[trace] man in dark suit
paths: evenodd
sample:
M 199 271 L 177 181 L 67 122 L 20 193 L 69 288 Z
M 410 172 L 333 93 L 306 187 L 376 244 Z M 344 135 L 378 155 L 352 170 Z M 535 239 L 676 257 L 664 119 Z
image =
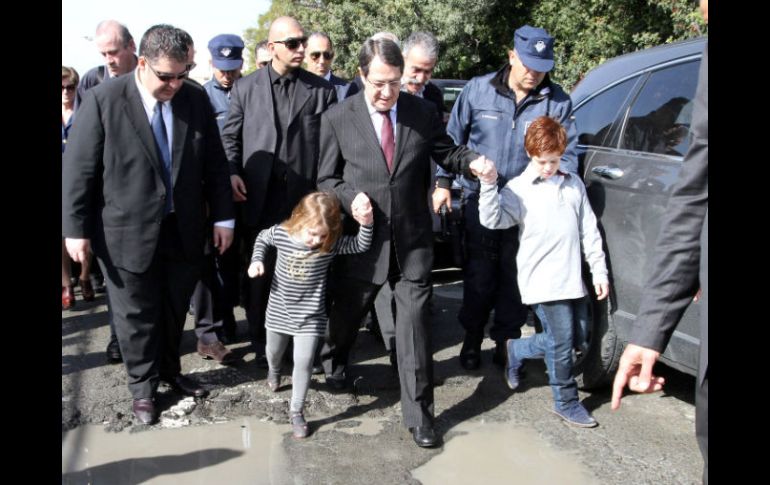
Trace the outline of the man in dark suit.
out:
M 262 230 L 286 219 L 302 197 L 315 189 L 318 163 L 320 115 L 337 100 L 334 87 L 326 81 L 302 69 L 307 39 L 300 24 L 292 17 L 280 17 L 271 24 L 267 44 L 273 58 L 268 66 L 238 80 L 231 91 L 229 112 L 221 135 L 230 167 L 232 188 L 235 200 L 244 202 L 242 215 L 245 228 L 246 246 L 249 257 L 257 235 Z M 246 312 L 251 340 L 260 365 L 266 365 L 264 358 L 265 336 L 264 321 L 275 257 L 274 252 L 265 262 L 265 277 L 249 279 L 249 289 L 246 293 Z
M 214 220 L 213 243 L 221 253 L 232 243 L 234 210 L 225 157 L 210 103 L 202 88 L 195 89 L 184 81 L 188 71 L 188 47 L 182 32 L 170 25 L 157 25 L 147 30 L 141 41 L 136 71 L 89 90 L 84 98 L 64 157 L 62 227 L 69 255 L 81 262 L 93 248 L 105 275 L 118 340 L 128 375 L 128 386 L 133 398 L 133 413 L 140 422 L 150 425 L 156 418 L 154 399 L 159 381 L 163 380 L 179 393 L 199 397 L 206 394 L 205 389 L 180 373 L 179 348 L 188 302 L 200 273 L 206 230 L 206 203 Z
M 430 274 L 433 258 L 431 215 L 426 202 L 431 175 L 430 158 L 453 172 L 463 171 L 470 176 L 470 166 L 485 166 L 476 153 L 451 141 L 433 107 L 421 99 L 399 92 L 404 63 L 399 47 L 389 39 L 369 40 L 363 44 L 359 54 L 359 70 L 365 89 L 322 115 L 321 128 L 321 156 L 318 181 L 320 190 L 334 190 L 349 215 L 373 207 L 375 229 L 371 248 L 363 254 L 339 258 L 334 269 L 332 305 L 325 344 L 322 355 L 327 384 L 336 389 L 344 389 L 346 365 L 361 321 L 382 285 L 390 285 L 395 299 L 396 313 L 396 344 L 404 423 L 419 446 L 435 446 L 437 440 L 433 427 L 433 386 L 431 345 L 428 324 L 428 301 L 431 285 Z M 348 217 L 346 230 L 353 232 Z
M 351 96 L 359 91 L 358 86 L 336 76 L 332 72 L 332 65 L 335 53 L 334 52 L 333 44 L 329 36 L 323 32 L 314 32 L 308 38 L 308 43 L 305 52 L 305 62 L 307 66 L 307 70 L 323 78 L 331 83 L 335 88 L 339 102 Z
M 691 129 L 692 139 L 678 180 L 672 191 L 657 243 L 654 270 L 645 289 L 631 338 L 621 358 L 613 386 L 612 410 L 620 408 L 623 389 L 627 383 L 631 390 L 644 393 L 659 391 L 663 388 L 664 378 L 652 374 L 653 365 L 664 350 L 682 315 L 700 286 L 701 317 L 700 359 L 696 387 L 696 435 L 704 460 L 703 484 L 708 484 L 708 43 L 702 57 L 697 90 L 694 101 Z

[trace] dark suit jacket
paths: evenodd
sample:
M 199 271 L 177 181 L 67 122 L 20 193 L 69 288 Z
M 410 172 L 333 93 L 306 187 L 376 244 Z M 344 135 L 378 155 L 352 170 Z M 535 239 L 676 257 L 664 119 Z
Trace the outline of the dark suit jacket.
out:
M 436 107 L 438 116 L 443 122 L 443 118 L 445 111 L 446 113 L 446 108 L 444 103 L 443 94 L 440 88 L 433 84 L 429 82 L 425 86 L 423 93 L 423 99 L 429 101 Z
M 332 73 L 329 80 L 334 87 L 336 91 L 338 102 L 340 102 L 349 97 L 357 93 L 360 90 L 356 84 L 348 82 L 343 79 L 336 76 Z
M 365 102 L 365 92 L 359 92 L 344 103 L 339 104 L 322 115 L 321 134 L 321 156 L 318 184 L 320 190 L 333 190 L 340 199 L 344 210 L 349 212 L 351 203 L 358 192 L 365 192 L 371 200 L 374 211 L 374 234 L 371 248 L 365 253 L 339 259 L 344 271 L 348 271 L 351 276 L 377 284 L 383 283 L 387 277 L 390 260 L 391 234 L 395 243 L 399 263 L 405 279 L 414 281 L 427 279 L 431 270 L 433 257 L 433 240 L 431 216 L 427 201 L 431 178 L 431 156 L 438 163 L 452 172 L 466 171 L 470 162 L 479 155 L 463 146 L 456 146 L 446 132 L 432 104 L 406 93 L 400 93 L 397 103 L 396 146 L 393 163 L 393 173 L 389 171 Z M 345 230 L 352 232 L 349 219 Z
M 676 326 L 700 285 L 702 292 L 700 359 L 698 378 L 702 382 L 708 366 L 708 47 L 707 43 L 702 59 L 691 124 L 692 140 L 678 180 L 673 188 L 657 244 L 653 271 L 643 295 L 639 313 L 630 342 L 660 351 L 664 350 Z
M 260 69 L 238 80 L 232 88 L 229 111 L 222 133 L 222 139 L 230 168 L 230 173 L 240 175 L 246 184 L 248 200 L 244 204 L 244 222 L 250 226 L 257 226 L 262 211 L 269 208 L 269 201 L 265 200 L 274 162 L 285 163 L 289 167 L 301 167 L 299 172 L 288 170 L 287 175 L 289 190 L 300 197 L 314 188 L 316 180 L 319 148 L 320 115 L 338 100 L 332 85 L 323 79 L 303 69 L 299 70 L 285 143 L 289 160 L 278 160 L 277 153 L 278 132 L 275 122 L 273 98 L 268 69 Z
M 62 230 L 65 237 L 90 239 L 95 253 L 115 266 L 133 272 L 144 272 L 150 265 L 158 242 L 165 203 L 166 191 L 163 181 L 163 168 L 134 77 L 132 73 L 95 87 L 87 92 L 79 109 L 63 160 L 62 215 Z M 203 256 L 204 241 L 210 226 L 206 226 L 205 202 L 209 205 L 212 218 L 217 221 L 235 218 L 225 156 L 210 103 L 201 87 L 185 83 L 172 99 L 173 123 L 172 171 L 174 207 L 179 225 L 185 257 L 192 260 Z

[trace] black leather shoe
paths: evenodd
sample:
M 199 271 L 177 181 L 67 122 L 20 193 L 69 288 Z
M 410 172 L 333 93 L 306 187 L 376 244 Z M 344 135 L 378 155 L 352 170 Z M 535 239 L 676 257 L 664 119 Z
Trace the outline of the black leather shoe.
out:
M 202 397 L 209 393 L 195 381 L 180 374 L 176 376 L 168 378 L 163 377 L 160 379 L 165 382 L 177 393 L 193 397 Z
M 115 336 L 113 334 L 110 340 L 106 349 L 106 358 L 109 363 L 118 363 L 122 362 L 122 356 L 118 342 Z
M 133 399 L 132 410 L 134 415 L 139 422 L 146 425 L 154 424 L 156 417 L 155 408 L 153 400 L 148 398 Z
M 479 368 L 480 364 L 480 351 L 483 335 L 479 336 L 471 333 L 466 332 L 466 333 L 459 357 L 460 363 L 463 368 L 467 370 L 474 370 Z
M 345 380 L 344 376 L 340 376 L 326 375 L 325 377 L 325 381 L 327 385 L 334 390 L 344 390 L 346 386 L 345 385 Z
M 506 340 L 496 341 L 496 345 L 492 360 L 493 363 L 501 367 L 505 367 L 506 365 L 507 354 L 506 353 Z
M 434 430 L 433 426 L 418 426 L 411 429 L 412 435 L 415 442 L 418 446 L 423 447 L 433 447 L 437 445 L 438 439 Z

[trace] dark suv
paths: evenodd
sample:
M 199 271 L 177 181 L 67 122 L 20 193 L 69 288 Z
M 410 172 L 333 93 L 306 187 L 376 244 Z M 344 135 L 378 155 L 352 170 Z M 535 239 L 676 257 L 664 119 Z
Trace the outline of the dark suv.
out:
M 677 178 L 690 141 L 688 133 L 701 56 L 707 39 L 701 38 L 661 46 L 613 58 L 588 73 L 572 92 L 573 118 L 577 128 L 579 161 L 590 201 L 600 223 L 610 272 L 612 292 L 609 299 L 593 305 L 593 328 L 589 350 L 578 358 L 576 372 L 582 372 L 582 386 L 588 388 L 603 385 L 612 378 L 640 306 L 640 297 L 651 270 L 656 240 L 672 187 Z M 699 351 L 699 303 L 689 305 L 661 360 L 676 369 L 696 375 Z

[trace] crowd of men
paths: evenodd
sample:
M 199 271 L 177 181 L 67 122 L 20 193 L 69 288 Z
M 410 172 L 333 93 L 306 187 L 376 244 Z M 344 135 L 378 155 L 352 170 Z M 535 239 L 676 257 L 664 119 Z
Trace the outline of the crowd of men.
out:
M 98 25 L 94 41 L 106 63 L 87 72 L 80 81 L 73 124 L 63 155 L 63 237 L 73 261 L 85 261 L 93 251 L 106 281 L 112 334 L 107 358 L 125 363 L 135 418 L 146 425 L 156 420 L 155 395 L 161 380 L 182 394 L 203 398 L 207 389 L 181 372 L 179 347 L 186 314 L 192 305 L 199 355 L 228 365 L 235 361 L 226 344 L 236 341 L 235 305 L 245 307 L 249 338 L 259 366 L 265 363 L 265 314 L 276 256 L 265 260 L 265 277 L 246 279 L 245 265 L 259 231 L 286 220 L 299 200 L 315 189 L 336 193 L 348 217 L 364 204 L 373 206 L 375 229 L 371 248 L 363 254 L 337 257 L 329 281 L 329 319 L 323 345 L 318 352 L 326 383 L 335 391 L 349 387 L 348 362 L 362 320 L 375 308 L 387 349 L 400 380 L 403 421 L 418 446 L 431 447 L 440 442 L 434 430 L 433 366 L 429 320 L 433 250 L 431 211 L 451 206 L 451 184 L 461 185 L 466 232 L 463 304 L 458 317 L 466 332 L 459 359 L 465 369 L 479 368 L 484 328 L 493 309 L 495 318 L 488 335 L 496 342 L 495 362 L 505 365 L 505 340 L 518 338 L 527 315 L 516 285 L 518 229 L 491 230 L 478 223 L 479 180 L 485 160 L 495 161 L 500 188 L 523 171 L 529 159 L 522 143 L 529 124 L 540 115 L 554 117 L 567 129 L 568 144 L 561 163 L 562 170 L 578 175 L 570 97 L 547 74 L 554 68 L 553 38 L 543 29 L 527 26 L 517 28 L 502 69 L 472 79 L 461 93 L 445 128 L 443 95 L 430 81 L 439 53 L 439 43 L 430 32 L 414 32 L 401 44 L 393 33 L 377 32 L 360 48 L 358 77 L 350 82 L 333 75 L 334 43 L 325 32 L 307 33 L 295 19 L 281 16 L 271 24 L 267 39 L 255 46 L 256 71 L 242 77 L 244 42 L 234 34 L 217 35 L 208 42 L 213 78 L 202 86 L 188 78 L 195 48 L 187 32 L 167 24 L 154 25 L 143 35 L 138 50 L 127 28 L 113 19 Z M 345 217 L 345 233 L 355 233 L 355 221 Z M 438 165 L 435 186 L 431 188 L 431 161 Z

